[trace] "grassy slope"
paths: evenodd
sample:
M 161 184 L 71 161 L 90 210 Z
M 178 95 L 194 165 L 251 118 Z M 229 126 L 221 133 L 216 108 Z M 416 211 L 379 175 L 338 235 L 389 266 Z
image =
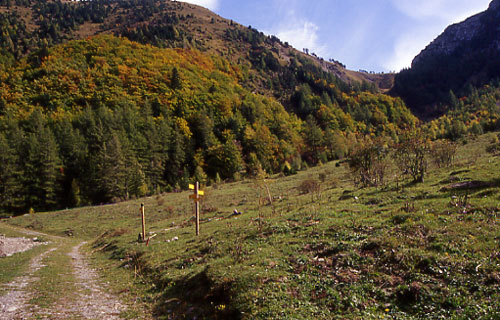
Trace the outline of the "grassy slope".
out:
M 484 152 L 492 137 L 491 133 L 461 146 L 454 168 L 432 168 L 424 184 L 414 185 L 392 181 L 383 189 L 356 189 L 352 184 L 347 168 L 330 163 L 292 176 L 268 180 L 267 184 L 274 198 L 274 208 L 266 203 L 264 182 L 250 181 L 207 187 L 200 236 L 196 238 L 191 218 L 193 205 L 188 198 L 188 192 L 169 194 L 112 205 L 29 215 L 9 220 L 10 223 L 58 235 L 71 234 L 77 238 L 92 239 L 95 264 L 102 268 L 108 280 L 124 290 L 134 281 L 139 286 L 128 289 L 139 300 L 152 303 L 154 312 L 165 318 L 188 317 L 200 314 L 208 318 L 343 319 L 372 319 L 467 318 L 498 319 L 500 315 L 500 231 L 498 218 L 500 211 L 500 159 Z M 460 194 L 439 190 L 456 178 L 490 181 L 495 187 L 470 191 L 469 204 L 466 208 L 449 204 Z M 147 247 L 135 241 L 140 230 L 139 208 L 140 202 L 145 202 L 148 230 L 158 234 Z M 299 194 L 297 186 L 306 179 L 317 179 L 321 176 L 326 178 L 320 194 Z M 242 216 L 227 218 L 234 208 L 243 212 Z

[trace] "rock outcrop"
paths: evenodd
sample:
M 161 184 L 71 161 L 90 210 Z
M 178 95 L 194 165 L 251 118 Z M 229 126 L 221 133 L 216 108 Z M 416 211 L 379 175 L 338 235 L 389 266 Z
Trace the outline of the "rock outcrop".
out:
M 428 57 L 438 55 L 451 55 L 458 49 L 469 47 L 470 51 L 478 46 L 484 49 L 489 47 L 500 50 L 498 46 L 500 39 L 497 37 L 489 43 L 485 43 L 479 44 L 477 40 L 487 34 L 496 33 L 499 37 L 498 29 L 500 26 L 500 0 L 493 0 L 490 5 L 487 11 L 478 14 L 471 17 L 460 23 L 454 24 L 450 26 L 438 37 L 421 52 L 412 62 L 412 68 L 420 63 L 424 63 Z
M 416 115 L 424 119 L 434 118 L 447 112 L 447 106 L 451 91 L 457 96 L 466 96 L 470 90 L 471 86 L 478 88 L 500 77 L 500 0 L 493 0 L 487 10 L 471 17 L 462 22 L 450 26 L 421 52 L 413 61 L 411 68 L 402 71 L 396 76 L 394 86 L 391 93 L 401 97 Z

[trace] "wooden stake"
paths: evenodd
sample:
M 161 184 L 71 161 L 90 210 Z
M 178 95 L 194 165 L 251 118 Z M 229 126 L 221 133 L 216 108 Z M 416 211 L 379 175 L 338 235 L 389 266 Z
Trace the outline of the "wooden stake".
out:
M 195 185 L 194 193 L 195 195 L 195 207 L 196 225 L 196 235 L 199 236 L 200 230 L 200 215 L 199 196 L 199 182 L 196 182 Z
M 140 210 L 142 218 L 142 240 L 145 241 L 146 232 L 145 219 L 145 210 L 144 205 L 145 204 L 141 203 L 141 207 Z
M 200 190 L 199 189 L 199 182 L 197 182 L 193 185 L 194 184 L 189 184 L 189 188 L 190 190 L 194 190 L 194 194 L 190 195 L 189 197 L 191 200 L 192 198 L 195 203 L 195 213 L 196 235 L 198 236 L 200 232 L 200 226 L 199 228 L 200 220 L 200 205 L 199 201 L 201 196 L 204 196 L 204 191 Z

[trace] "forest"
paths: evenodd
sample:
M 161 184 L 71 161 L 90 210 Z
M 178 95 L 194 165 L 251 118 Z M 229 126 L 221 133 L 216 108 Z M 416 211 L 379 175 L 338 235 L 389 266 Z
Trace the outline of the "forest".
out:
M 243 27 L 232 22 L 224 22 L 223 41 L 231 46 L 225 51 L 212 51 L 210 42 L 201 41 L 188 27 L 198 17 L 174 11 L 181 4 L 152 1 L 95 1 L 78 3 L 0 0 L 0 7 L 27 6 L 30 10 L 28 16 L 16 10 L 0 11 L 0 116 L 0 212 L 20 213 L 106 203 L 186 188 L 189 181 L 196 180 L 206 184 L 276 173 L 292 174 L 307 167 L 350 156 L 360 144 L 382 137 L 389 143 L 398 144 L 403 134 L 418 128 L 431 140 L 445 138 L 457 141 L 470 134 L 499 129 L 499 84 L 494 82 L 480 89 L 472 88 L 458 97 L 450 90 L 446 102 L 450 112 L 430 122 L 422 123 L 413 115 L 401 98 L 381 94 L 373 83 L 345 81 L 320 66 L 317 59 L 298 52 L 275 37 L 268 36 L 250 27 Z M 80 27 L 86 23 L 95 24 L 113 34 L 101 35 L 75 40 Z M 208 24 L 221 23 L 213 18 Z
M 20 61 L 15 67 L 0 73 L 0 142 L 2 158 L 0 170 L 2 204 L 5 211 L 22 212 L 103 203 L 185 188 L 191 178 L 208 183 L 266 172 L 271 173 L 284 172 L 291 173 L 305 167 L 345 156 L 358 135 L 396 135 L 403 128 L 415 126 L 417 121 L 400 100 L 383 95 L 359 91 L 342 92 L 334 83 L 308 72 L 301 75 L 308 80 L 297 88 L 293 98 L 295 112 L 289 112 L 275 99 L 252 93 L 239 84 L 246 74 L 237 66 L 220 57 L 209 56 L 195 50 L 163 49 L 111 36 L 100 36 L 87 40 L 73 41 L 37 52 Z

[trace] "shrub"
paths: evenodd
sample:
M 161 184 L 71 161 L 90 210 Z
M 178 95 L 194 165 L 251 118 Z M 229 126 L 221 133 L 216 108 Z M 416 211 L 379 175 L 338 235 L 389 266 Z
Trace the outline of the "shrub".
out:
M 169 205 L 170 206 L 165 207 L 165 212 L 170 216 L 174 214 L 175 212 L 175 208 L 173 206 Z
M 158 206 L 162 206 L 164 204 L 165 200 L 164 198 L 159 195 L 157 195 L 155 199 L 156 199 L 157 203 Z
M 427 170 L 427 155 L 430 150 L 429 141 L 423 137 L 417 132 L 414 132 L 407 134 L 402 138 L 400 143 L 394 146 L 395 151 L 394 156 L 397 164 L 403 175 L 408 175 L 412 177 L 414 182 L 424 182 L 424 177 Z
M 433 158 L 434 162 L 439 168 L 444 167 L 448 167 L 452 165 L 455 156 L 457 151 L 457 147 L 456 143 L 449 141 L 441 140 L 433 143 L 431 150 L 431 154 Z
M 497 137 L 497 135 L 491 135 L 490 141 L 490 145 L 487 146 L 486 151 L 493 154 L 500 152 L 500 144 L 499 139 L 500 133 Z
M 364 187 L 380 185 L 384 183 L 384 178 L 387 167 L 386 157 L 387 155 L 387 149 L 383 144 L 381 140 L 377 140 L 373 142 L 368 140 L 359 143 L 355 146 L 350 155 L 348 162 L 352 175 L 353 175 L 355 184 L 359 184 Z
M 319 175 L 319 179 L 323 184 L 326 180 L 327 176 L 327 174 L 323 172 L 324 173 L 320 173 Z
M 318 192 L 320 191 L 320 184 L 317 180 L 313 179 L 307 179 L 303 181 L 302 182 L 298 188 L 301 193 L 304 194 Z

